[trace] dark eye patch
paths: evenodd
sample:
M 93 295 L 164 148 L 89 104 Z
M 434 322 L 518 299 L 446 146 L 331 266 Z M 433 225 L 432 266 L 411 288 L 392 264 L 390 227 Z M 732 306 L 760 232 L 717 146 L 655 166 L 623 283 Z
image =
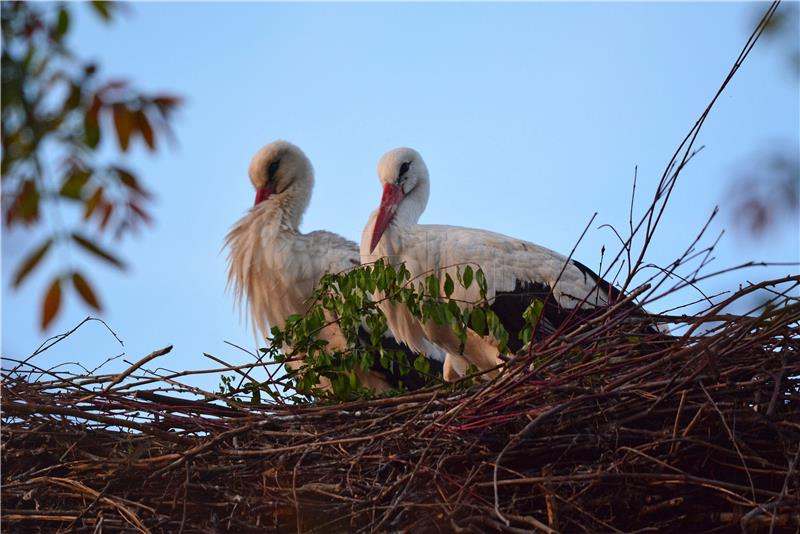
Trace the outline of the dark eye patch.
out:
M 407 173 L 410 168 L 411 163 L 409 162 L 403 162 L 400 168 L 399 173 L 399 177 L 401 178 Z
M 268 167 L 267 172 L 267 178 L 269 182 L 273 181 L 280 164 L 280 158 L 271 162 Z

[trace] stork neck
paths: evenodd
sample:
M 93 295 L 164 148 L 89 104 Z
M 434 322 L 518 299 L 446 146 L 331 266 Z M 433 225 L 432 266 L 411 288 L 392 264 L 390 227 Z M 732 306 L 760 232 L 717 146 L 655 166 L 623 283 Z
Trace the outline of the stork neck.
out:
M 421 179 L 414 188 L 407 194 L 398 207 L 394 220 L 395 224 L 399 226 L 408 226 L 416 224 L 426 207 L 429 196 L 429 183 L 426 179 Z
M 273 195 L 267 202 L 272 205 L 272 214 L 274 219 L 282 227 L 297 232 L 299 228 L 304 213 L 310 200 L 310 188 L 304 187 L 305 184 L 299 183 L 295 183 L 284 191 L 280 193 Z

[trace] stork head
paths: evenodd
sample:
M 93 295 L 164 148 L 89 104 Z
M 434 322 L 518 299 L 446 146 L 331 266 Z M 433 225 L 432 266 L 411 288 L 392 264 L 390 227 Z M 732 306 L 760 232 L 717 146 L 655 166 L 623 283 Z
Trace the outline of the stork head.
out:
M 370 254 L 374 250 L 389 225 L 403 206 L 407 204 L 411 209 L 410 217 L 416 222 L 427 200 L 429 175 L 426 165 L 418 152 L 412 148 L 401 147 L 392 150 L 384 154 L 378 162 L 378 174 L 383 187 L 383 194 L 374 227 L 370 245 Z M 409 203 L 410 196 L 415 198 L 417 202 Z
M 308 158 L 298 147 L 288 142 L 279 140 L 262 147 L 254 156 L 250 164 L 249 175 L 251 181 L 256 189 L 255 205 L 265 202 L 273 195 L 280 195 L 288 192 L 299 193 L 298 198 L 305 198 L 307 203 L 313 183 L 313 168 Z M 304 204 L 301 209 L 306 209 Z

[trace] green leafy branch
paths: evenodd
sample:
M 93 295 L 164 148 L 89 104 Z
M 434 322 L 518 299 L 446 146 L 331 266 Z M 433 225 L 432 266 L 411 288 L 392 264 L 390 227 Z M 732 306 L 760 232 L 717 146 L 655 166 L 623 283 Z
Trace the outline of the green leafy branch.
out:
M 274 327 L 271 332 L 270 345 L 260 350 L 275 361 L 284 364 L 287 375 L 284 390 L 295 403 L 318 398 L 339 401 L 367 395 L 368 391 L 359 384 L 357 370 L 365 372 L 377 365 L 406 375 L 412 367 L 423 375 L 431 373 L 428 360 L 423 354 L 409 362 L 404 352 L 385 349 L 380 342 L 387 330 L 386 319 L 378 306 L 383 303 L 402 305 L 416 318 L 425 323 L 429 321 L 449 326 L 457 337 L 463 350 L 470 329 L 480 336 L 490 335 L 497 341 L 500 353 L 506 351 L 509 335 L 487 300 L 487 283 L 483 271 L 470 265 L 456 266 L 456 280 L 446 271 L 442 277 L 430 272 L 413 279 L 404 264 L 396 267 L 380 261 L 340 273 L 323 275 L 313 296 L 307 314 L 290 316 L 283 329 Z M 526 327 L 521 334 L 522 342 L 527 343 L 542 311 L 542 301 L 535 301 L 525 312 Z M 329 349 L 329 343 L 319 335 L 335 324 L 344 336 L 346 346 L 337 350 Z M 480 298 L 474 303 L 453 298 L 456 283 L 467 290 L 475 283 Z M 324 391 L 318 387 L 321 378 L 330 383 L 330 390 Z M 368 340 L 358 336 L 363 324 L 370 333 Z M 289 361 L 301 361 L 301 365 L 291 366 Z

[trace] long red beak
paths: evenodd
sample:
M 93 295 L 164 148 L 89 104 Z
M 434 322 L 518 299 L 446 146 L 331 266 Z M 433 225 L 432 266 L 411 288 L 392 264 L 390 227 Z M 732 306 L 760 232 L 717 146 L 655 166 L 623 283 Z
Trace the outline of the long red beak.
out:
M 379 211 L 376 219 L 370 246 L 370 255 L 374 250 L 383 234 L 396 213 L 397 207 L 404 196 L 404 192 L 400 186 L 389 183 L 385 184 Z
M 273 189 L 270 187 L 260 187 L 262 188 L 257 188 L 256 192 L 256 196 L 254 205 L 257 205 L 262 202 L 266 201 L 273 192 Z

